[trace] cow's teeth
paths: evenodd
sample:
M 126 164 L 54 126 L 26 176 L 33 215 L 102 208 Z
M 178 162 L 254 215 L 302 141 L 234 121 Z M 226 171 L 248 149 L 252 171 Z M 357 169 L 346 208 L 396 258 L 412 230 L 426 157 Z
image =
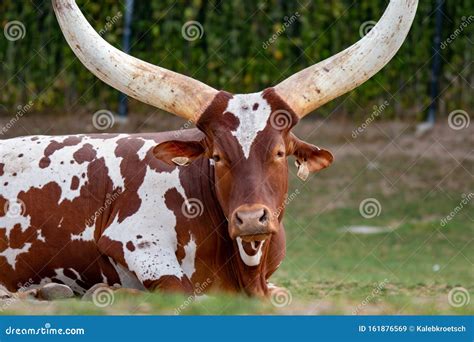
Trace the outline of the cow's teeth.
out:
M 255 252 L 257 248 L 256 244 L 256 241 L 251 241 L 250 243 L 251 245 L 251 247 Z
M 243 247 L 242 242 L 242 238 L 238 237 L 237 238 L 237 242 L 240 256 L 243 262 L 248 266 L 257 266 L 260 262 L 262 255 L 262 248 L 264 244 L 265 241 L 261 241 L 261 242 L 257 248 L 255 244 L 256 243 L 255 241 L 251 241 L 250 243 L 253 250 L 257 250 L 256 254 L 252 256 L 248 255 Z

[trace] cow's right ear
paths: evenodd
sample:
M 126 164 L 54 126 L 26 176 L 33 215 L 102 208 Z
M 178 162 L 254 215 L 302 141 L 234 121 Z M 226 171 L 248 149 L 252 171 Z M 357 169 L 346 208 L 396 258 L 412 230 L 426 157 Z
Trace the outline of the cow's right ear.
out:
M 205 148 L 200 141 L 180 141 L 174 140 L 172 141 L 168 141 L 161 143 L 154 148 L 153 153 L 156 158 L 170 165 L 187 166 L 194 160 L 204 154 Z

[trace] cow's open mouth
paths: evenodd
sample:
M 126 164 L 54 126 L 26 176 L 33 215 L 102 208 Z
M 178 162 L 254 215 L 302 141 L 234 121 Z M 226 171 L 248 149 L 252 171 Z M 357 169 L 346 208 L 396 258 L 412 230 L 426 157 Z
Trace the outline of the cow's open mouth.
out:
M 251 242 L 255 241 L 256 242 L 260 242 L 265 240 L 272 234 L 268 233 L 260 233 L 262 234 L 246 235 L 239 236 L 241 237 L 243 241 L 247 242 Z
M 248 266 L 255 266 L 259 265 L 262 255 L 262 250 L 267 238 L 269 234 L 260 234 L 249 236 L 249 235 L 236 238 L 240 256 L 243 262 Z M 249 237 L 255 237 L 252 239 Z

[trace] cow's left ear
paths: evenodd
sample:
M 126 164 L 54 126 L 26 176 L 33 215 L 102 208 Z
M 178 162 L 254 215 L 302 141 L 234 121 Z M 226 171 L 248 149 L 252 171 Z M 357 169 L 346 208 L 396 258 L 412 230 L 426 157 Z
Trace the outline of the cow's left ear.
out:
M 310 173 L 319 171 L 329 166 L 333 161 L 333 155 L 328 151 L 307 143 L 299 139 L 291 133 L 290 152 L 297 158 L 295 163 L 298 168 L 298 177 L 303 180 L 307 179 Z
M 161 160 L 170 165 L 187 166 L 194 160 L 204 154 L 205 148 L 200 141 L 182 141 L 174 140 L 172 141 L 168 141 L 161 143 L 155 147 L 153 151 L 154 155 L 157 159 Z

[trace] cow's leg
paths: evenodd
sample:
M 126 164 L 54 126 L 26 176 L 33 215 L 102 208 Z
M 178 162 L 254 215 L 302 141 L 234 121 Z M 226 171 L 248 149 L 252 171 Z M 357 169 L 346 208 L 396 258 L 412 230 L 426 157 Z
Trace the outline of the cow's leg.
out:
M 185 274 L 181 279 L 175 276 L 171 276 L 165 275 L 156 280 L 152 281 L 145 281 L 144 286 L 151 290 L 162 290 L 168 292 L 172 292 L 192 294 L 193 292 L 193 287 L 191 282 Z
M 130 271 L 134 273 L 140 282 L 150 291 L 159 290 L 169 292 L 193 293 L 193 287 L 189 279 L 181 268 L 173 248 L 167 248 L 153 241 L 143 241 L 139 243 L 135 243 L 127 239 L 111 239 L 110 235 L 103 235 L 98 242 L 99 250 Z M 126 230 L 126 228 L 122 227 L 120 228 Z

